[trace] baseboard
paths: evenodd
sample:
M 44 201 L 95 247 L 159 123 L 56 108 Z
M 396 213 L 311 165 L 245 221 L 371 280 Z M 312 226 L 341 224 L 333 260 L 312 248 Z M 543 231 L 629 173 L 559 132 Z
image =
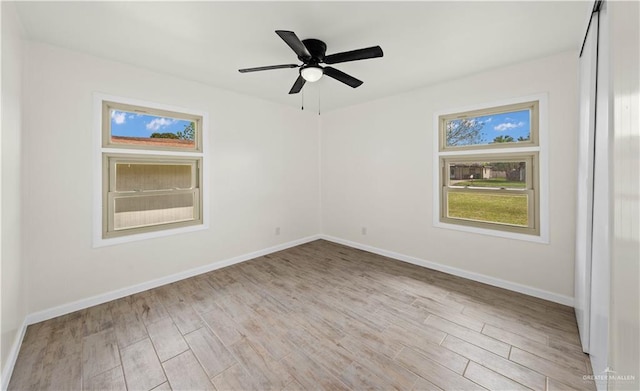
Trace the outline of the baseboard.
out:
M 348 246 L 380 255 L 442 272 L 505 289 L 521 293 L 534 297 L 573 307 L 575 300 L 571 297 L 512 282 L 473 272 L 410 256 L 343 239 L 327 235 L 321 234 L 321 239 Z
M 26 320 L 24 321 L 21 326 L 17 333 L 3 368 L 0 376 L 1 380 L 0 386 L 2 391 L 4 391 L 8 389 L 9 382 L 15 366 L 21 345 L 26 332 L 27 326 Z
M 307 237 L 288 242 L 246 254 L 220 261 L 150 281 L 83 299 L 27 315 L 25 320 L 26 326 L 97 305 L 144 291 L 218 269 L 236 264 L 313 241 L 321 238 L 320 234 Z

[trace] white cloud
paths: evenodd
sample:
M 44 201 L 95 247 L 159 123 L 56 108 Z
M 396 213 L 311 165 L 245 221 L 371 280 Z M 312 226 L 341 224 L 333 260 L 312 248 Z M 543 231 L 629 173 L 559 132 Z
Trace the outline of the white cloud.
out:
M 126 121 L 126 113 L 117 111 L 116 112 L 115 110 L 111 112 L 111 117 L 113 120 L 117 125 L 124 124 Z
M 511 129 L 518 128 L 524 126 L 524 122 L 521 121 L 517 123 L 513 122 L 506 122 L 499 124 L 493 128 L 495 129 L 493 130 L 499 131 L 503 131 Z
M 488 123 L 492 121 L 492 117 L 487 118 L 489 119 L 484 120 L 485 123 Z
M 171 119 L 165 118 L 156 118 L 146 124 L 146 129 L 149 130 L 156 131 L 161 128 L 167 127 L 175 122 L 176 121 Z

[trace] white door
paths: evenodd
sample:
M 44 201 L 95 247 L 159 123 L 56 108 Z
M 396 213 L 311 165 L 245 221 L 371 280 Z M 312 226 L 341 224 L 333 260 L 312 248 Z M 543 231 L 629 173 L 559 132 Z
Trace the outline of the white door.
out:
M 611 223 L 612 210 L 610 197 L 611 191 L 612 169 L 610 152 L 612 128 L 610 121 L 612 100 L 610 95 L 610 38 L 609 15 L 608 8 L 615 2 L 604 2 L 599 14 L 598 77 L 597 81 L 595 139 L 594 174 L 592 249 L 591 260 L 591 283 L 589 352 L 593 371 L 595 375 L 606 375 L 608 370 L 609 324 L 610 305 Z M 596 377 L 596 383 L 598 390 L 607 390 L 606 376 Z
M 578 144 L 578 167 L 576 240 L 575 263 L 575 309 L 583 351 L 589 352 L 591 289 L 592 236 L 593 222 L 594 150 L 596 94 L 596 64 L 598 17 L 592 14 L 592 18 L 579 62 L 580 80 L 580 118 Z
M 612 3 L 603 2 L 599 12 L 593 14 L 580 61 L 580 124 L 578 144 L 579 151 L 576 244 L 575 309 L 583 350 L 589 352 L 598 390 L 607 390 L 607 383 L 609 332 L 608 328 L 610 303 L 610 256 L 611 208 L 610 191 L 611 187 L 610 120 L 611 107 L 610 90 L 610 53 L 609 22 L 607 9 Z

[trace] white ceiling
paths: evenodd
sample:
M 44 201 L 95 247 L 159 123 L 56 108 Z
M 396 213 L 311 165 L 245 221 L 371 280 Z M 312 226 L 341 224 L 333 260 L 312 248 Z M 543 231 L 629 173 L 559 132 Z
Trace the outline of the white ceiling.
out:
M 319 83 L 305 85 L 309 98 L 320 88 L 324 111 L 386 96 L 488 69 L 579 48 L 591 1 L 548 2 L 304 2 L 21 2 L 16 5 L 29 38 L 170 74 L 180 77 L 290 105 L 300 106 L 300 97 L 287 94 L 298 74 L 295 68 L 240 74 L 239 68 L 299 62 L 294 53 L 273 31 L 279 29 L 295 31 L 300 39 L 315 38 L 323 40 L 328 46 L 327 54 L 378 45 L 384 49 L 384 58 L 339 64 L 335 67 L 364 81 L 361 87 L 353 89 L 325 76 Z

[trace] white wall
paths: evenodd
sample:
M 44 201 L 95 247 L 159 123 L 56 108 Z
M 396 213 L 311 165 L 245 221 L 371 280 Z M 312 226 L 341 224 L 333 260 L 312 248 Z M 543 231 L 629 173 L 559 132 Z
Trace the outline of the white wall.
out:
M 573 298 L 575 218 L 575 198 L 577 118 L 577 55 L 574 51 L 494 70 L 379 100 L 323 114 L 321 155 L 322 207 L 322 225 L 324 234 L 523 285 L 556 295 L 561 301 L 570 302 Z M 543 244 L 506 239 L 433 227 L 433 132 L 433 112 L 500 101 L 544 92 L 548 92 L 549 136 L 549 188 L 550 244 Z M 367 227 L 367 235 L 361 235 L 361 227 Z
M 317 115 L 134 67 L 38 43 L 29 43 L 26 48 L 28 61 L 25 72 L 25 112 L 30 114 L 24 118 L 24 190 L 25 258 L 29 265 L 29 312 L 34 312 L 144 282 L 315 234 L 319 231 L 319 199 Z M 92 249 L 92 168 L 93 92 L 103 93 L 205 111 L 209 113 L 209 164 L 205 173 L 210 179 L 210 230 L 100 248 Z M 281 235 L 275 236 L 275 226 L 281 227 Z
M 20 170 L 22 121 L 21 115 L 23 50 L 22 31 L 14 3 L 1 2 L 2 24 L 2 63 L 1 146 L 1 222 L 0 226 L 1 234 L 0 268 L 1 282 L 1 340 L 0 368 L 4 371 L 10 351 L 18 335 L 26 314 L 24 280 L 24 265 L 21 254 L 21 174 Z M 3 373 L 3 385 L 6 380 Z
M 635 376 L 634 380 L 615 379 L 609 383 L 609 390 L 640 390 L 640 270 L 639 266 L 640 248 L 640 76 L 640 4 L 636 2 L 608 2 L 610 22 L 610 39 L 613 110 L 612 133 L 613 146 L 612 151 L 613 177 L 612 186 L 612 217 L 611 298 L 609 324 L 609 366 L 615 371 L 617 376 Z

